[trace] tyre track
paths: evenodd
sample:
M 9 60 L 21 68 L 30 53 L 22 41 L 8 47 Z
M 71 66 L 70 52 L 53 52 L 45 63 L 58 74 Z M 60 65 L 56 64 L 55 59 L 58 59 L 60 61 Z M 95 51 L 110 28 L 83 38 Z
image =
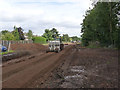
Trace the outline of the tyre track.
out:
M 17 72 L 13 71 L 16 73 L 10 74 L 12 75 L 8 77 L 7 80 L 3 81 L 3 86 L 4 88 L 8 88 L 13 87 L 11 88 L 15 87 L 13 88 L 28 87 L 26 86 L 30 87 L 29 84 L 30 83 L 33 81 L 34 81 L 41 75 L 43 75 L 44 77 L 45 72 L 46 74 L 48 70 L 50 73 L 52 69 L 53 70 L 61 61 L 57 59 L 62 55 L 66 52 L 66 51 L 70 49 L 71 48 L 67 48 L 61 52 L 57 54 L 52 54 L 48 55 L 48 57 L 41 58 L 42 62 L 41 62 L 37 60 L 38 61 L 33 63 L 35 64 L 32 63 L 29 65 L 24 66 L 26 67 L 26 69 L 22 68 L 24 70 L 18 69 L 21 71 Z M 35 57 L 33 60 L 36 59 Z M 8 72 L 7 74 L 9 74 Z
M 14 68 L 12 70 L 9 70 L 8 72 L 5 73 L 3 72 L 3 77 L 2 77 L 4 83 L 4 81 L 7 81 L 5 79 L 13 75 L 13 74 L 17 73 L 25 69 L 29 68 L 29 66 L 32 66 L 38 63 L 40 63 L 43 62 L 43 59 L 45 59 L 51 57 L 51 54 L 48 54 L 46 55 L 44 54 L 45 55 L 38 59 L 38 57 L 37 58 L 31 59 L 31 62 L 26 63 L 26 62 L 20 63 L 19 64 L 23 64 L 20 67 Z M 37 60 L 34 60 L 34 59 L 37 59 Z M 34 61 L 33 60 L 34 60 Z M 3 70 L 4 70 L 4 69 Z
M 64 53 L 60 53 L 59 56 L 56 57 L 54 63 L 51 64 L 43 70 L 41 71 L 32 78 L 34 79 L 32 79 L 24 85 L 21 87 L 28 88 L 32 88 L 38 86 L 36 85 L 40 85 L 44 83 L 45 80 L 46 82 L 46 78 L 49 77 L 50 73 L 60 65 L 64 60 L 64 58 L 65 60 L 67 55 L 67 58 L 70 53 L 71 55 L 71 48 L 72 48 L 70 45 L 69 49 L 68 47 Z M 49 60 L 50 60 L 50 59 L 49 58 Z M 41 73 L 42 73 L 42 74 L 41 75 Z
M 52 70 L 56 67 L 57 67 L 57 65 L 62 61 L 57 59 L 62 55 L 65 55 L 63 54 L 67 52 L 65 51 L 67 51 L 71 48 L 67 48 L 61 52 L 56 54 L 57 53 L 52 54 L 54 53 L 50 54 L 50 56 L 42 58 L 40 59 L 44 62 L 35 62 L 34 64 L 32 63 L 31 65 L 27 65 L 26 68 L 27 69 L 25 69 L 13 74 L 10 76 L 4 81 L 3 82 L 3 88 L 10 88 L 10 87 L 14 88 L 18 88 L 22 87 L 20 88 L 26 87 L 30 87 L 32 82 L 33 82 L 37 79 L 38 79 L 39 76 L 44 76 L 46 77 L 51 71 Z

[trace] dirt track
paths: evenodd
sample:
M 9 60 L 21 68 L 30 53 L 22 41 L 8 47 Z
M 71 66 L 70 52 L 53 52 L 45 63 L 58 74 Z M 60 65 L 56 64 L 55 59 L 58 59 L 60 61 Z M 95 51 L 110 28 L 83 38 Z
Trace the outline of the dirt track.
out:
M 59 53 L 49 52 L 51 53 L 39 52 L 40 53 L 29 55 L 31 56 L 21 57 L 22 58 L 12 60 L 3 64 L 3 88 L 42 88 L 46 87 L 55 88 L 78 88 L 82 87 L 91 88 L 100 87 L 98 88 L 105 87 L 118 87 L 117 82 L 118 84 L 118 71 L 117 73 L 118 67 L 118 61 L 117 57 L 118 57 L 117 51 L 113 50 L 101 49 L 87 49 L 81 48 L 78 46 L 71 45 L 67 47 L 64 50 Z
M 51 52 L 46 54 L 45 52 L 41 53 L 38 53 L 28 57 L 29 56 L 13 60 L 10 61 L 3 64 L 3 88 L 8 88 L 12 87 L 16 88 L 25 87 L 31 87 L 38 78 L 40 78 L 42 82 L 42 79 L 47 78 L 47 77 L 51 71 L 59 65 L 61 61 L 60 57 L 63 55 L 65 56 L 67 53 L 68 52 L 71 50 L 72 46 L 67 47 L 64 51 L 63 51 L 59 53 L 57 53 Z

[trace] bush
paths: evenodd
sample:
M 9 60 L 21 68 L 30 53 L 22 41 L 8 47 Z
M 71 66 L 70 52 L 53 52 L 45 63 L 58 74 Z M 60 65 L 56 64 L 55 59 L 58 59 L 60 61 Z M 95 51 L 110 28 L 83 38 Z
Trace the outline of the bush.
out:
M 33 37 L 32 39 L 34 43 L 38 43 L 45 44 L 46 42 L 46 38 L 42 37 Z
M 9 33 L 6 33 L 2 35 L 1 34 L 2 40 L 15 40 L 15 38 L 13 34 L 8 32 Z
M 97 40 L 96 42 L 89 42 L 89 46 L 88 44 L 87 48 L 100 48 L 100 44 Z

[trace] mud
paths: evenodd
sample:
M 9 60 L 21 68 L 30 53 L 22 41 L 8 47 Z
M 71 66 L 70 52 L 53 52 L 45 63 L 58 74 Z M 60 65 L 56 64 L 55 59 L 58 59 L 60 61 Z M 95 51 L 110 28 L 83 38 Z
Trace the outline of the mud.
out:
M 47 77 L 52 70 L 58 66 L 61 62 L 61 60 L 59 58 L 68 51 L 73 47 L 72 46 L 66 47 L 65 50 L 61 51 L 58 55 L 58 53 L 50 52 L 51 53 L 40 52 L 33 55 L 35 56 L 23 57 L 22 57 L 18 59 L 14 59 L 8 62 L 4 63 L 2 67 L 3 67 L 2 70 L 3 71 L 2 75 L 3 80 L 2 85 L 3 83 L 3 88 L 23 88 L 21 87 L 25 88 L 34 87 L 36 86 L 36 80 L 40 79 L 40 80 L 39 84 L 40 83 L 45 79 L 43 78 L 47 78 Z
M 23 50 L 22 51 L 24 50 L 27 51 L 31 51 L 35 53 L 42 52 L 43 51 L 44 52 L 46 50 L 47 46 L 42 45 L 38 43 L 27 43 L 25 44 L 11 44 L 10 49 L 10 50 L 19 51 Z
M 22 57 L 29 55 L 30 55 L 30 52 L 28 51 L 20 51 L 18 52 L 19 51 L 11 53 L 3 55 L 2 56 L 2 62 L 4 62 L 14 59 Z
M 40 44 L 31 43 L 27 44 L 29 43 L 25 44 L 11 44 L 10 46 L 10 50 L 14 50 L 14 52 L 13 53 L 9 53 L 4 55 L 2 55 L 2 62 L 5 62 L 10 60 L 15 59 L 29 55 L 36 54 L 37 53 L 44 52 L 47 50 L 45 49 L 49 47 L 45 46 L 44 46 Z
M 13 59 L 10 61 L 5 62 L 2 67 L 3 73 L 3 77 L 2 85 L 3 83 L 3 88 L 117 88 L 118 86 L 118 52 L 117 50 L 105 49 L 100 48 L 98 49 L 90 49 L 83 47 L 79 45 L 68 45 L 64 50 L 59 53 L 49 52 L 50 53 L 40 52 L 42 51 L 27 56 L 16 59 Z
M 81 47 L 75 46 L 73 49 L 72 54 L 71 54 L 67 57 L 66 57 L 64 62 L 55 70 L 54 71 L 46 82 L 42 85 L 41 84 L 42 89 L 43 87 L 50 88 L 118 88 L 118 52 L 117 50 L 103 49 L 102 48 L 98 49 L 89 49 Z

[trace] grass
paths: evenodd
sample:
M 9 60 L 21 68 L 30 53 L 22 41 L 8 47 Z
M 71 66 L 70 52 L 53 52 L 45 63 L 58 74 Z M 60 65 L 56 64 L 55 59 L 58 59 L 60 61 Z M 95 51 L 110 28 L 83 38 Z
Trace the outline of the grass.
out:
M 8 52 L 9 51 L 3 52 L 1 52 L 0 55 L 2 55 L 14 52 L 15 51 L 11 50 Z
M 63 42 L 63 44 L 71 44 L 71 42 Z
M 87 46 L 87 48 L 101 48 L 98 46 L 94 46 L 91 45 Z
M 48 45 L 48 43 L 44 43 L 46 44 L 41 44 L 44 45 Z

